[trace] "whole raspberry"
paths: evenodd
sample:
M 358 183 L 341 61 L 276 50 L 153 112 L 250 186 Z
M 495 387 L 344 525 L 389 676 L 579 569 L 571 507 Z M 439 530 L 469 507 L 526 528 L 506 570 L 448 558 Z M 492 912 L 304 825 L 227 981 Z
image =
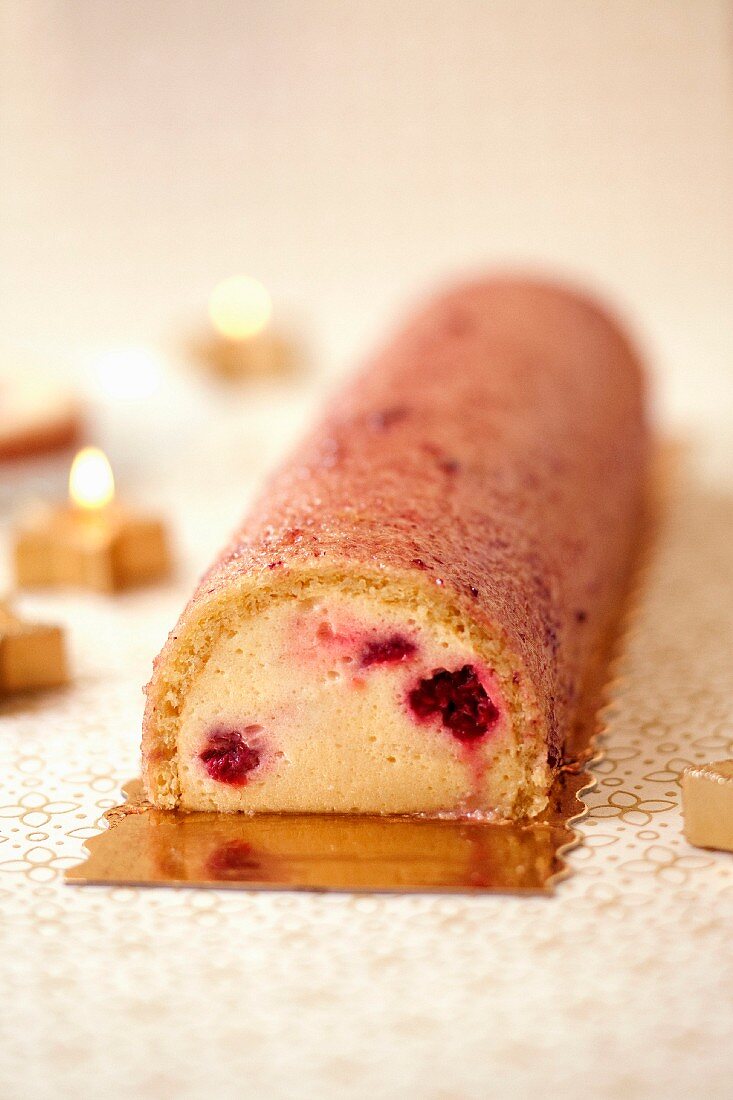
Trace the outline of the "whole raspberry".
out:
M 453 672 L 442 668 L 435 670 L 429 678 L 422 679 L 410 693 L 408 697 L 411 708 L 418 718 L 427 719 L 439 715 L 444 726 L 461 742 L 470 742 L 484 735 L 498 720 L 499 712 L 481 683 L 474 667 L 468 664 Z
M 261 732 L 261 726 L 251 725 L 240 730 L 228 728 L 216 728 L 209 733 L 205 749 L 199 754 L 199 758 L 203 763 L 208 773 L 214 780 L 234 786 L 241 786 L 246 783 L 250 774 L 261 762 L 261 754 L 258 748 L 245 742 L 245 735 L 250 737 Z

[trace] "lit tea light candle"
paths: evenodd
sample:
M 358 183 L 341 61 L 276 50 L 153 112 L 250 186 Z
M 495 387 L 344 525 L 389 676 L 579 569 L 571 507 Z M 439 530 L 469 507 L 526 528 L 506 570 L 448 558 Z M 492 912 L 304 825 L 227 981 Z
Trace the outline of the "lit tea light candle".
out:
M 0 697 L 9 694 L 58 687 L 68 682 L 68 670 L 63 630 L 59 626 L 33 623 L 28 622 L 15 615 L 7 603 L 0 602 Z
M 248 276 L 237 275 L 224 280 L 215 287 L 209 299 L 209 317 L 212 329 L 209 335 L 198 343 L 196 349 L 197 355 L 214 373 L 228 379 L 279 373 L 291 366 L 291 350 L 287 341 L 275 331 L 272 324 L 273 308 L 271 297 L 265 287 L 257 280 Z
M 69 496 L 73 505 L 84 512 L 98 515 L 113 502 L 115 490 L 112 469 L 106 456 L 99 448 L 87 447 L 77 453 L 72 463 L 69 478 Z
M 69 480 L 69 504 L 63 507 L 36 509 L 21 522 L 16 533 L 14 555 L 17 584 L 23 588 L 55 585 L 79 586 L 102 592 L 112 592 L 161 579 L 170 574 L 171 562 L 166 529 L 159 519 L 140 515 L 116 502 L 113 473 L 106 457 L 98 448 L 88 447 L 79 452 L 72 463 Z

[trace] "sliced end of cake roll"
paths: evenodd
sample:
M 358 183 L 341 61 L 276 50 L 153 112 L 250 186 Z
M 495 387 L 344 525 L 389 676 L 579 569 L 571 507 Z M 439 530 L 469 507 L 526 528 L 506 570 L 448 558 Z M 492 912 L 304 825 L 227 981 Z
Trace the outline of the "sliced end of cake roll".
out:
M 532 816 L 545 806 L 550 776 L 546 735 L 528 676 L 502 636 L 480 629 L 470 615 L 450 603 L 418 572 L 386 577 L 379 572 L 281 569 L 278 579 L 242 583 L 196 608 L 189 621 L 183 622 L 160 675 L 154 678 L 149 695 L 145 768 L 147 788 L 158 805 L 186 809 L 393 814 L 465 814 L 487 812 L 506 817 Z

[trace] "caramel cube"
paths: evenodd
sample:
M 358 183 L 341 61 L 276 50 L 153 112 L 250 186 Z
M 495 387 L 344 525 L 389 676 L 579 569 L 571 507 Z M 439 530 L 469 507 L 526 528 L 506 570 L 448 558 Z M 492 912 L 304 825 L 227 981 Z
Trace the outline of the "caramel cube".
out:
M 687 767 L 682 776 L 682 795 L 684 818 L 684 832 L 687 839 L 693 846 L 733 851 L 733 758 L 700 766 Z
M 59 626 L 26 623 L 12 614 L 6 605 L 0 604 L 0 695 L 60 686 L 69 681 L 63 633 Z

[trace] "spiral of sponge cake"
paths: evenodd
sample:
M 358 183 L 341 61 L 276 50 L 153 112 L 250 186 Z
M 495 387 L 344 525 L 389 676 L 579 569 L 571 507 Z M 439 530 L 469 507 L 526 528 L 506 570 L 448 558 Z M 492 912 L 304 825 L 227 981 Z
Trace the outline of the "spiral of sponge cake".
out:
M 478 812 L 517 819 L 541 811 L 577 708 L 619 605 L 639 534 L 650 446 L 643 369 L 623 330 L 593 300 L 560 286 L 521 278 L 494 278 L 463 285 L 429 302 L 332 401 L 322 421 L 275 475 L 227 547 L 201 582 L 158 658 L 148 690 L 143 736 L 144 776 L 149 798 L 159 806 L 191 809 L 453 814 Z

